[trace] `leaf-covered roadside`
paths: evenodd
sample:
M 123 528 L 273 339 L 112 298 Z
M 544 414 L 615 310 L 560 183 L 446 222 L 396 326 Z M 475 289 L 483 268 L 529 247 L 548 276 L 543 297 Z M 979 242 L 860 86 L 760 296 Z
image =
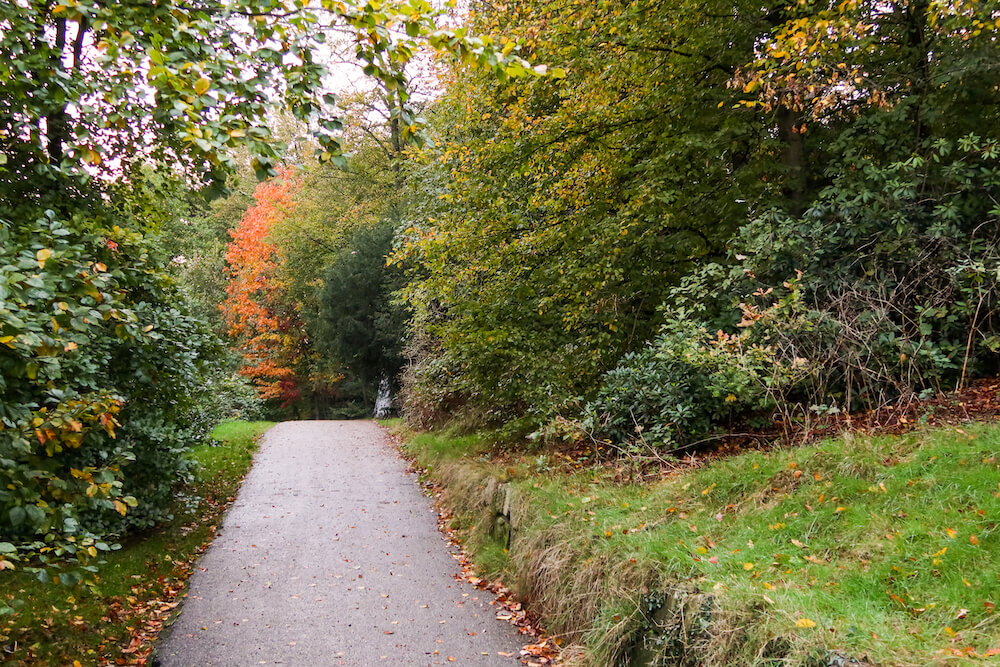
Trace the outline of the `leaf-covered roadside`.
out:
M 620 484 L 614 470 L 577 461 L 563 467 L 547 456 L 495 459 L 484 441 L 427 434 L 414 437 L 405 446 L 443 487 L 444 502 L 455 511 L 454 523 L 482 576 L 501 576 L 545 626 L 588 665 L 638 664 L 707 665 L 758 664 L 763 658 L 793 664 L 883 664 L 888 665 L 985 664 L 1000 653 L 1000 580 L 997 518 L 1000 514 L 1000 428 L 995 423 L 947 427 L 888 436 L 851 435 L 802 447 L 753 451 L 663 476 L 649 484 Z M 496 508 L 489 501 L 500 484 L 511 497 L 509 544 L 498 538 Z
M 209 545 L 251 462 L 257 436 L 272 425 L 267 422 L 226 422 L 212 433 L 220 444 L 196 446 L 190 455 L 196 466 L 195 481 L 173 508 L 176 519 L 159 530 L 127 542 L 121 550 L 108 555 L 93 586 L 56 586 L 41 583 L 24 573 L 10 573 L 0 603 L 9 604 L 15 597 L 20 600 L 14 613 L 0 619 L 0 659 L 4 664 L 41 666 L 79 665 L 148 665 L 152 644 L 180 601 L 195 559 Z
M 438 529 L 455 550 L 452 554 L 460 566 L 460 574 L 454 575 L 456 579 L 466 582 L 476 588 L 493 593 L 497 597 L 489 603 L 497 609 L 496 619 L 512 624 L 524 637 L 530 637 L 531 641 L 523 646 L 520 652 L 521 662 L 531 667 L 559 664 L 558 655 L 562 639 L 549 636 L 536 615 L 529 612 L 523 602 L 518 599 L 517 595 L 498 578 L 480 576 L 472 555 L 465 547 L 462 532 L 456 525 L 454 513 L 443 500 L 446 492 L 445 487 L 431 476 L 426 468 L 420 467 L 420 462 L 406 447 L 397 423 L 386 421 L 384 425 L 389 427 L 389 441 L 410 464 L 409 471 L 419 475 L 420 483 L 426 494 L 432 498 L 438 514 Z M 500 657 L 510 657 L 514 655 L 501 652 Z

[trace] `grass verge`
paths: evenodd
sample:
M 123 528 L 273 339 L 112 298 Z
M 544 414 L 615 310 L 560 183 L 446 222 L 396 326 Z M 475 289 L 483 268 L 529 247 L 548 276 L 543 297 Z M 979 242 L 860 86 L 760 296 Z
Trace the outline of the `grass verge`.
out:
M 271 422 L 231 422 L 220 424 L 211 434 L 218 444 L 195 447 L 189 455 L 198 463 L 194 481 L 177 500 L 173 520 L 150 533 L 125 541 L 121 550 L 109 553 L 94 582 L 72 588 L 43 583 L 21 572 L 4 573 L 2 593 L 6 600 L 17 600 L 15 613 L 0 619 L 0 663 L 19 666 L 145 664 L 153 642 L 184 590 L 194 560 L 211 541 L 217 527 L 251 464 L 257 437 L 273 425 Z
M 585 665 L 887 665 L 986 664 L 1000 657 L 1000 557 L 1000 426 L 983 424 L 876 437 L 848 436 L 798 448 L 752 451 L 641 485 L 615 483 L 614 471 L 546 456 L 494 457 L 484 439 L 411 434 L 404 447 L 444 489 L 444 495 L 481 575 L 502 577 L 539 613 L 548 630 L 563 637 L 568 662 Z

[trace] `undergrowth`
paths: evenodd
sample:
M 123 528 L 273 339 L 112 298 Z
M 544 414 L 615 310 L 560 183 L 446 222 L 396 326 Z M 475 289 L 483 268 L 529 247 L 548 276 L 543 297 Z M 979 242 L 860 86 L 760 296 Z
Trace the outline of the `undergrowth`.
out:
M 851 435 L 806 446 L 747 452 L 644 485 L 620 484 L 605 467 L 539 467 L 538 456 L 493 461 L 485 441 L 424 434 L 409 439 L 406 449 L 440 483 L 479 570 L 514 585 L 581 664 L 814 665 L 853 664 L 912 665 L 981 663 L 1000 653 L 1000 537 L 996 528 L 1000 509 L 1000 426 L 982 424 L 876 437 Z M 510 533 L 496 534 L 497 494 L 513 494 Z
M 172 507 L 172 521 L 124 543 L 123 549 L 108 554 L 93 582 L 72 587 L 42 582 L 24 572 L 3 572 L 2 602 L 11 602 L 16 611 L 0 620 L 0 663 L 38 667 L 48 666 L 122 664 L 143 665 L 164 618 L 175 605 L 191 571 L 191 561 L 210 540 L 251 464 L 257 437 L 274 424 L 267 422 L 231 422 L 220 424 L 211 434 L 217 443 L 195 447 L 189 454 L 195 464 L 195 482 L 184 488 Z

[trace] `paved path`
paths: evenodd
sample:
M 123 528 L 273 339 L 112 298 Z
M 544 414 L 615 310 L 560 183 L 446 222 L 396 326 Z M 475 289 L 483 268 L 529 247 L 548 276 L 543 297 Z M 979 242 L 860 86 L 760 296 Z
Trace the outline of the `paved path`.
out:
M 155 653 L 162 667 L 248 666 L 281 664 L 296 667 L 389 665 L 403 667 L 426 665 L 517 665 L 517 658 L 500 656 L 500 652 L 517 654 L 523 642 L 512 626 L 496 619 L 489 595 L 453 578 L 460 570 L 438 528 L 430 504 L 376 425 L 368 422 L 313 421 L 280 423 L 264 436 L 253 467 L 223 525 L 222 531 L 196 568 L 181 615 Z

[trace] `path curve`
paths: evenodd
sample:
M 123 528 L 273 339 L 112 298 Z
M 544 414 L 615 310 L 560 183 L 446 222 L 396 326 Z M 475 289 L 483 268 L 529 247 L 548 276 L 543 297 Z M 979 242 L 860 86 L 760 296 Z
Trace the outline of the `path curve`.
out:
M 491 595 L 454 578 L 460 570 L 436 524 L 436 513 L 376 424 L 356 421 L 304 421 L 279 423 L 264 435 L 253 466 L 213 545 L 197 565 L 180 616 L 155 653 L 161 667 L 219 667 L 281 664 L 295 667 L 393 665 L 518 665 L 516 656 L 523 643 L 514 627 L 496 619 Z

